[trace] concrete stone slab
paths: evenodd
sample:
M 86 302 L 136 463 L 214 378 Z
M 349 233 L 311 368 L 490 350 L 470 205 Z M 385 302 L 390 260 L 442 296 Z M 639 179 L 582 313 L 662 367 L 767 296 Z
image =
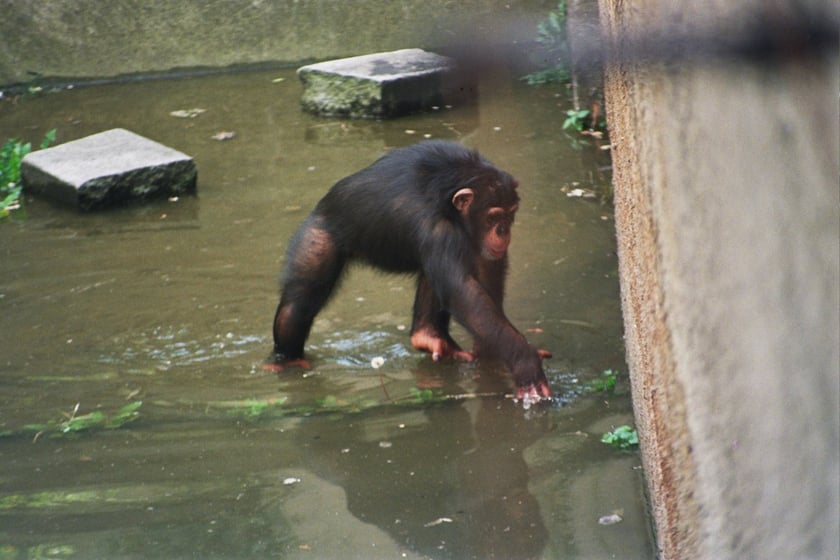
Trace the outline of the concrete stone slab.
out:
M 29 153 L 22 161 L 21 176 L 25 192 L 34 194 L 76 206 L 84 210 L 98 209 L 151 198 L 185 194 L 195 191 L 197 172 L 192 158 L 180 152 L 124 129 L 113 129 L 50 148 Z
M 390 118 L 439 106 L 469 102 L 477 96 L 477 88 L 466 73 L 460 72 L 454 59 L 415 48 L 328 61 L 299 68 L 297 72 L 303 84 L 302 107 L 306 111 L 327 116 L 338 116 L 356 118 Z

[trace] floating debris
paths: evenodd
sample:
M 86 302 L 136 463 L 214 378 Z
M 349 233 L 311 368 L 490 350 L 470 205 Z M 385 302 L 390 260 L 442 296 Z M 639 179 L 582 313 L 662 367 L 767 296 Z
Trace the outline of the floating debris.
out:
M 301 482 L 301 479 L 296 477 L 288 477 L 283 480 L 283 484 L 286 485 L 293 485 Z
M 170 112 L 171 116 L 179 118 L 195 118 L 200 115 L 207 111 L 206 109 L 200 108 L 193 108 L 191 109 L 186 109 L 178 110 Z
M 211 136 L 211 138 L 218 141 L 224 141 L 232 139 L 236 137 L 236 133 L 232 131 L 221 131 Z
M 380 356 L 376 356 L 378 357 L 374 357 L 371 361 L 370 364 L 373 369 L 377 369 L 381 368 L 384 364 L 385 362 L 385 358 Z
M 431 527 L 445 523 L 452 523 L 453 519 L 446 517 L 441 517 L 425 524 L 424 523 L 424 527 Z
M 598 520 L 598 523 L 605 526 L 612 525 L 619 523 L 623 521 L 623 517 L 618 512 L 614 512 L 614 513 L 600 517 Z
M 577 188 L 570 190 L 566 193 L 567 197 L 588 198 L 596 198 L 597 194 L 593 191 L 589 189 Z

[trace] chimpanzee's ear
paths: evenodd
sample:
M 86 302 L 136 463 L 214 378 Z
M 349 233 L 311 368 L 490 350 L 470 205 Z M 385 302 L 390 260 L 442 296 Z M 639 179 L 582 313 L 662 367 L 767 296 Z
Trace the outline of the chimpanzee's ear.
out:
M 474 199 L 474 191 L 469 188 L 462 188 L 455 193 L 452 199 L 452 203 L 459 212 L 463 214 L 467 212 Z

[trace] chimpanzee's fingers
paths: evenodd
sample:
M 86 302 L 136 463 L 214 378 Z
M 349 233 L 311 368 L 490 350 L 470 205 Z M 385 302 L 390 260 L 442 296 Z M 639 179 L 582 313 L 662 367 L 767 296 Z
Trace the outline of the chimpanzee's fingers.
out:
M 458 350 L 453 353 L 453 357 L 456 359 L 468 362 L 474 361 L 474 355 L 468 352 L 462 350 Z

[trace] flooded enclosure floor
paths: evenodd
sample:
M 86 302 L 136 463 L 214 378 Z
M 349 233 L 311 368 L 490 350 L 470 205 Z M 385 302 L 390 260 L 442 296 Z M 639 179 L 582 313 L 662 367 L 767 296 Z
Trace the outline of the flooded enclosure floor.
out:
M 608 191 L 604 151 L 562 131 L 568 101 L 560 86 L 535 88 L 521 84 L 515 75 L 493 76 L 481 83 L 478 105 L 450 107 L 389 121 L 320 119 L 299 110 L 301 88 L 292 69 L 106 85 L 0 99 L 0 142 L 12 137 L 37 144 L 53 127 L 61 143 L 120 126 L 194 157 L 198 170 L 198 194 L 97 213 L 81 213 L 32 197 L 0 230 L 0 558 L 500 558 L 653 558 L 639 456 L 600 443 L 602 433 L 633 422 L 624 361 L 612 208 L 600 200 L 566 196 L 574 188 Z M 335 181 L 370 164 L 387 150 L 426 138 L 455 140 L 476 149 L 519 180 L 521 201 L 514 230 L 504 311 L 534 346 L 554 352 L 544 364 L 556 401 L 526 410 L 511 400 L 511 375 L 494 363 L 435 363 L 411 347 L 409 336 L 415 279 L 353 266 L 332 301 L 318 317 L 306 348 L 313 369 L 269 372 L 262 367 L 272 348 L 271 322 L 278 299 L 278 277 L 291 233 Z M 608 370 L 620 372 L 614 393 L 587 389 Z M 452 330 L 465 349 L 472 346 L 466 331 Z

